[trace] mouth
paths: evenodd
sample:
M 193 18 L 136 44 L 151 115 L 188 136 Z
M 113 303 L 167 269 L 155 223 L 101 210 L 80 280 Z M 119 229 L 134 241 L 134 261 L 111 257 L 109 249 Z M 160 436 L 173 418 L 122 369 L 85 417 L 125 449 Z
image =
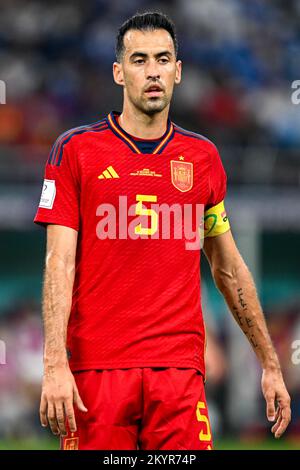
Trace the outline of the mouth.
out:
M 153 85 L 149 87 L 145 92 L 149 97 L 156 97 L 160 96 L 163 92 L 162 88 L 160 86 L 156 85 Z

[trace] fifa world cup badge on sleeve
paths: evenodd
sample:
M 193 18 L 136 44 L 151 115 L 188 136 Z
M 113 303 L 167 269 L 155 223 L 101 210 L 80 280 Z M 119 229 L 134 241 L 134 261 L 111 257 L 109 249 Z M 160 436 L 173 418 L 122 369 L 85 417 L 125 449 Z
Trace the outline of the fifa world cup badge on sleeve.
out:
M 52 209 L 55 198 L 56 192 L 55 180 L 51 180 L 45 179 L 44 180 L 41 197 L 40 200 L 39 207 L 48 209 Z

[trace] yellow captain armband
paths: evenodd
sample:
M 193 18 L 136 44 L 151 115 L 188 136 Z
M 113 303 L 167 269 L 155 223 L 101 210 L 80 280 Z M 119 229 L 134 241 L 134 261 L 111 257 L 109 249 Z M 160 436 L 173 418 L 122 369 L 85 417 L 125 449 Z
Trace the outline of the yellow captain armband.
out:
M 222 201 L 218 204 L 208 209 L 204 214 L 204 237 L 214 237 L 222 234 L 228 231 L 230 227 L 229 221 L 225 210 L 224 201 Z

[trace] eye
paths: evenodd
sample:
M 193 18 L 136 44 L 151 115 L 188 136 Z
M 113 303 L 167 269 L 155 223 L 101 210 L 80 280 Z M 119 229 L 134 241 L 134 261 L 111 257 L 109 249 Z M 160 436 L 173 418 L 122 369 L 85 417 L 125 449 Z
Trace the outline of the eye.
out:
M 169 62 L 169 59 L 165 57 L 164 58 L 160 58 L 159 61 L 160 63 L 165 64 Z
M 144 63 L 144 59 L 137 59 L 133 62 L 136 64 L 143 64 Z

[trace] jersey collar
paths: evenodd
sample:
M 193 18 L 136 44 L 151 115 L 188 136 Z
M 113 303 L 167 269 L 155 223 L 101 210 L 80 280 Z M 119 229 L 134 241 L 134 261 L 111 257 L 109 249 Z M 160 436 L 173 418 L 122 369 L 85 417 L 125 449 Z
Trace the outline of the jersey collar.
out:
M 142 153 L 139 149 L 130 135 L 126 131 L 121 128 L 116 119 L 116 116 L 118 116 L 122 113 L 116 111 L 112 111 L 107 117 L 107 121 L 113 133 L 122 140 L 128 146 L 136 153 L 140 154 Z M 168 117 L 167 128 L 165 133 L 160 140 L 157 146 L 151 154 L 160 154 L 165 148 L 172 139 L 174 135 L 174 127 L 172 123 Z

